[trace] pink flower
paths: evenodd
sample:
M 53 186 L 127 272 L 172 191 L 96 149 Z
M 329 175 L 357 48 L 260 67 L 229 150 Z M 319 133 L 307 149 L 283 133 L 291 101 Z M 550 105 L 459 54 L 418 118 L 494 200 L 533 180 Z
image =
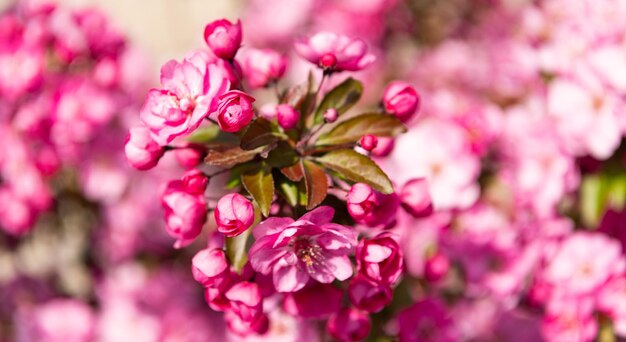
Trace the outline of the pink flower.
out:
M 234 285 L 225 293 L 225 297 L 230 301 L 230 311 L 235 313 L 243 322 L 254 322 L 263 314 L 263 298 L 260 291 L 259 286 L 255 283 L 244 281 Z
M 254 223 L 254 208 L 252 203 L 242 195 L 236 193 L 232 193 L 222 197 L 218 202 L 214 214 L 218 229 L 222 233 L 230 237 L 239 235 L 249 228 Z
M 395 116 L 403 122 L 409 121 L 419 108 L 420 104 L 420 98 L 416 90 L 407 83 L 400 81 L 394 81 L 388 85 L 385 89 L 383 97 L 383 105 L 386 112 Z
M 149 129 L 142 126 L 137 126 L 130 129 L 130 132 L 125 145 L 125 152 L 128 162 L 135 168 L 141 170 L 147 170 L 155 167 L 164 153 L 164 149 L 151 138 Z
M 347 342 L 362 341 L 368 336 L 371 329 L 371 321 L 368 314 L 357 309 L 351 308 L 345 308 L 334 315 L 327 321 L 327 329 L 331 336 L 342 342 Z
M 543 319 L 541 330 L 543 336 L 546 342 L 559 342 L 563 341 L 580 342 L 590 342 L 594 340 L 598 331 L 598 325 L 588 305 L 579 303 L 574 300 L 570 300 L 557 308 L 548 308 L 548 311 Z
M 161 70 L 161 83 L 164 89 L 154 89 L 150 90 L 140 114 L 142 120 L 151 131 L 154 140 L 161 145 L 166 145 L 178 136 L 190 133 L 196 129 L 209 114 L 217 109 L 218 97 L 226 92 L 230 86 L 230 82 L 228 78 L 228 72 L 217 64 L 210 62 L 210 57 L 205 53 L 197 52 L 184 59 L 182 63 L 172 60 L 165 64 Z
M 337 224 L 331 223 L 335 210 L 327 206 L 322 206 L 306 214 L 296 221 L 286 217 L 272 217 L 262 222 L 253 229 L 253 233 L 256 239 L 249 252 L 249 260 L 254 270 L 263 274 L 273 274 L 273 283 L 278 292 L 294 292 L 302 289 L 310 278 L 325 284 L 330 283 L 335 279 L 342 281 L 350 277 L 353 273 L 352 265 L 348 257 L 356 245 L 356 233 L 353 229 Z
M 426 179 L 422 178 L 416 178 L 408 181 L 402 188 L 400 195 L 401 204 L 404 209 L 413 216 L 417 218 L 423 217 L 432 214 L 433 210 L 432 202 L 430 196 Z
M 276 116 L 278 123 L 283 129 L 287 130 L 295 128 L 298 124 L 300 117 L 300 113 L 291 106 L 287 104 L 283 104 L 276 106 Z
M 220 127 L 223 131 L 230 132 L 237 132 L 250 123 L 254 115 L 252 104 L 255 100 L 254 98 L 245 93 L 238 90 L 233 90 L 222 95 L 219 99 L 217 120 Z
M 174 248 L 179 248 L 189 245 L 200 233 L 207 217 L 207 210 L 205 201 L 202 195 L 193 194 L 186 191 L 184 183 L 179 180 L 175 180 L 168 183 L 165 190 L 161 196 L 161 201 L 164 211 L 167 233 L 178 240 L 174 244 Z
M 238 19 L 237 24 L 233 24 L 229 21 L 225 19 L 217 20 L 210 23 L 205 27 L 204 38 L 208 46 L 210 47 L 214 54 L 220 58 L 227 60 L 232 60 L 240 47 L 242 40 L 242 32 L 241 23 Z
M 364 135 L 359 141 L 359 145 L 365 150 L 369 152 L 373 150 L 377 145 L 378 144 L 378 140 L 376 136 L 370 134 L 366 134 L 368 135 Z
M 84 303 L 76 300 L 64 299 L 55 299 L 37 307 L 31 320 L 33 326 L 32 331 L 28 331 L 32 335 L 26 340 L 33 341 L 61 342 L 64 341 L 86 342 L 94 340 L 94 334 L 96 319 L 92 309 Z
M 610 280 L 598 293 L 597 306 L 600 311 L 611 318 L 613 327 L 616 334 L 622 337 L 626 337 L 626 276 L 622 275 Z
M 391 303 L 393 296 L 393 290 L 389 285 L 375 282 L 360 274 L 359 274 L 350 281 L 348 293 L 350 300 L 355 307 L 373 313 L 381 311 L 383 308 Z
M 14 191 L 11 190 L 4 187 L 0 187 L 0 201 L 5 204 L 0 209 L 0 226 L 6 233 L 18 236 L 29 231 L 35 222 L 37 215 L 36 211 L 28 204 L 28 202 L 15 195 Z
M 450 262 L 447 256 L 443 253 L 437 252 L 436 254 L 427 259 L 424 268 L 424 275 L 425 279 L 431 282 L 436 282 L 442 279 L 448 272 L 450 268 Z
M 347 205 L 348 211 L 352 218 L 359 223 L 365 224 L 371 227 L 386 225 L 390 223 L 394 220 L 397 210 L 400 204 L 398 197 L 395 193 L 388 195 L 384 195 L 372 189 L 369 185 L 362 183 L 356 183 L 351 188 L 347 196 Z
M 609 238 L 602 234 L 585 232 L 577 232 L 572 234 L 563 241 L 553 256 L 551 256 L 543 274 L 543 279 L 553 286 L 555 290 L 564 295 L 584 295 L 593 293 L 606 283 L 611 276 L 623 272 L 626 267 L 619 242 Z
M 396 282 L 402 273 L 403 262 L 402 253 L 398 244 L 391 234 L 387 233 L 382 233 L 373 238 L 361 240 L 356 250 L 356 256 L 357 266 L 360 274 L 377 283 L 381 283 L 390 285 Z
M 247 49 L 242 59 L 242 69 L 245 78 L 251 88 L 258 88 L 265 87 L 278 80 L 284 75 L 287 64 L 287 60 L 285 56 L 271 49 Z
M 216 248 L 217 249 L 205 249 L 198 252 L 192 259 L 192 272 L 194 279 L 204 286 L 207 287 L 218 287 L 227 280 L 230 268 L 227 260 L 224 251 Z
M 309 319 L 323 319 L 327 318 L 332 314 L 338 311 L 341 305 L 341 301 L 343 296 L 343 291 L 339 290 L 332 284 L 327 284 L 315 283 L 296 292 L 286 293 L 284 297 L 283 308 L 286 312 L 294 316 Z
M 400 312 L 397 317 L 399 328 L 399 342 L 425 342 L 429 341 L 448 342 L 457 341 L 451 325 L 452 321 L 443 304 L 438 300 L 430 298 L 425 299 L 417 302 L 410 307 Z
M 301 39 L 295 42 L 295 51 L 310 62 L 319 66 L 329 71 L 357 71 L 363 69 L 375 61 L 375 56 L 367 53 L 367 46 L 365 42 L 359 39 L 352 39 L 345 36 L 327 32 L 320 32 L 310 37 Z

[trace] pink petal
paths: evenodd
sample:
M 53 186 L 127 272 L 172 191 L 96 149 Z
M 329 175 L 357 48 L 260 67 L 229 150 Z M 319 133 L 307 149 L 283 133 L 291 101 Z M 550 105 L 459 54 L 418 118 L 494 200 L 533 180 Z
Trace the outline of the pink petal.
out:
M 253 230 L 253 236 L 258 239 L 264 236 L 278 233 L 282 230 L 289 225 L 295 221 L 291 218 L 287 217 L 271 217 L 255 226 Z
M 278 292 L 294 292 L 299 290 L 303 288 L 306 284 L 309 278 L 308 274 L 299 270 L 297 266 L 288 266 L 276 265 L 274 269 L 273 276 L 273 282 L 275 287 Z
M 308 221 L 314 224 L 321 225 L 329 223 L 332 221 L 335 212 L 333 208 L 328 206 L 321 206 L 317 208 L 302 216 L 298 221 Z

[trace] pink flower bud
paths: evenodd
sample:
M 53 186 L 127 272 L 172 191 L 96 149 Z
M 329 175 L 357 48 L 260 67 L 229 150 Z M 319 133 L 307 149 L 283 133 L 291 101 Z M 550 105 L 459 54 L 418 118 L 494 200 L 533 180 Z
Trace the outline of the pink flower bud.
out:
M 200 233 L 207 217 L 207 211 L 206 204 L 202 195 L 194 194 L 187 192 L 185 185 L 182 181 L 176 180 L 168 183 L 164 192 L 161 197 L 167 231 L 169 235 L 177 239 L 174 248 L 180 248 L 190 244 Z
M 426 280 L 432 282 L 436 282 L 440 280 L 448 273 L 450 266 L 449 260 L 447 256 L 439 252 L 428 259 L 425 264 L 424 272 L 424 276 Z
M 194 169 L 185 173 L 182 178 L 186 191 L 192 194 L 200 195 L 204 193 L 209 182 L 209 180 L 204 173 L 196 169 Z
M 267 85 L 280 79 L 284 74 L 286 69 L 287 61 L 285 56 L 271 49 L 247 49 L 242 61 L 242 67 L 245 78 L 251 88 L 258 88 L 267 86 Z
M 382 233 L 371 239 L 362 239 L 359 244 L 356 251 L 356 260 L 359 273 L 376 283 L 391 284 L 395 283 L 402 274 L 403 260 L 400 246 L 390 233 Z
M 183 147 L 179 147 L 173 150 L 176 159 L 183 168 L 187 169 L 191 169 L 199 165 L 203 160 L 206 154 L 206 148 L 201 145 L 188 143 Z
M 400 81 L 396 81 L 389 84 L 384 91 L 383 104 L 386 112 L 395 116 L 403 122 L 406 122 L 418 111 L 420 103 L 420 98 L 416 90 L 407 83 Z
M 327 321 L 327 329 L 331 336 L 342 342 L 351 342 L 364 340 L 369 334 L 371 327 L 371 322 L 368 314 L 357 309 L 353 308 L 345 308 L 334 315 Z
M 392 222 L 395 218 L 396 213 L 400 203 L 398 196 L 394 193 L 389 195 L 384 195 L 372 189 L 369 185 L 362 183 L 356 183 L 351 188 L 347 196 L 347 208 L 350 215 L 356 222 L 365 224 L 371 227 L 386 225 Z
M 219 249 L 205 249 L 198 252 L 192 259 L 192 272 L 194 279 L 204 286 L 207 287 L 213 287 L 220 286 L 225 280 L 226 282 L 229 272 L 229 265 L 223 250 Z
M 400 194 L 401 203 L 403 207 L 408 213 L 417 218 L 428 216 L 432 214 L 433 208 L 431 198 L 428 189 L 428 185 L 425 178 L 418 178 L 410 180 L 404 185 Z
M 149 129 L 147 127 L 137 126 L 130 129 L 130 132 L 125 145 L 125 152 L 128 162 L 135 168 L 141 170 L 147 170 L 156 166 L 159 160 L 164 155 L 164 149 L 152 139 Z
M 278 123 L 283 129 L 288 130 L 296 127 L 299 121 L 300 117 L 300 113 L 291 106 L 287 104 L 281 104 L 276 107 L 277 115 L 277 119 Z
M 225 296 L 225 285 L 228 281 L 227 279 L 226 282 L 222 282 L 219 287 L 206 287 L 204 292 L 205 300 L 210 308 L 215 311 L 221 312 L 230 309 L 230 302 Z
M 242 321 L 249 322 L 255 321 L 262 313 L 263 298 L 260 291 L 259 286 L 255 283 L 244 281 L 233 285 L 225 294 L 226 298 L 230 301 L 231 309 Z
M 358 275 L 352 279 L 349 285 L 348 292 L 349 298 L 353 305 L 362 310 L 372 313 L 378 312 L 391 303 L 393 296 L 391 286 L 373 282 L 362 275 Z
M 323 115 L 325 122 L 329 123 L 333 123 L 337 120 L 338 116 L 338 114 L 337 110 L 333 108 L 329 108 Z
M 389 155 L 393 150 L 395 143 L 395 139 L 390 137 L 378 137 L 378 143 L 376 147 L 372 150 L 370 151 L 373 156 L 378 157 L 385 157 Z
M 215 211 L 215 219 L 218 231 L 230 237 L 239 235 L 249 228 L 254 223 L 254 208 L 252 203 L 242 195 L 236 193 L 232 193 L 222 197 L 218 202 Z
M 240 47 L 242 40 L 242 30 L 241 23 L 238 19 L 237 24 L 233 24 L 229 21 L 225 19 L 217 20 L 210 23 L 205 27 L 204 38 L 208 46 L 210 47 L 214 54 L 220 58 L 227 60 L 232 60 Z
M 334 53 L 329 53 L 322 55 L 320 58 L 320 66 L 325 69 L 333 69 L 337 64 L 337 58 Z
M 223 131 L 230 132 L 237 132 L 250 123 L 254 115 L 252 104 L 255 100 L 254 98 L 245 93 L 238 90 L 232 90 L 220 96 L 218 104 L 218 112 L 217 119 L 219 126 Z
M 378 143 L 378 140 L 374 135 L 368 134 L 362 137 L 359 142 L 360 146 L 367 151 L 371 151 L 376 147 Z
M 264 334 L 268 331 L 269 327 L 269 320 L 265 314 L 259 315 L 257 319 L 251 322 L 247 322 L 241 319 L 238 315 L 231 311 L 227 311 L 224 316 L 227 326 L 230 331 L 240 336 L 246 336 L 252 334 Z

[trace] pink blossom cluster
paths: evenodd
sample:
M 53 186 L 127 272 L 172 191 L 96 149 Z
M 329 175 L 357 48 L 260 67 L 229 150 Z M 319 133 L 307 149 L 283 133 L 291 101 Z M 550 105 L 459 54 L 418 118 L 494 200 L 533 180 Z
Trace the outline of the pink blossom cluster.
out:
M 0 257 L 2 265 L 0 280 L 0 341 L 151 341 L 180 339 L 188 341 L 206 341 L 225 332 L 218 320 L 195 300 L 201 296 L 186 273 L 167 261 L 171 257 L 167 235 L 161 230 L 160 205 L 152 199 L 158 195 L 158 187 L 172 169 L 177 169 L 176 159 L 164 167 L 162 174 L 141 175 L 128 164 L 123 151 L 129 128 L 139 121 L 137 114 L 147 86 L 146 60 L 101 11 L 94 9 L 69 9 L 49 1 L 29 1 L 16 2 L 5 9 L 0 16 L 0 210 Z M 148 268 L 145 261 L 137 260 L 140 253 L 156 260 L 157 267 Z
M 394 1 L 335 2 L 318 0 L 286 1 L 274 0 L 273 7 L 294 15 L 249 40 L 256 44 L 282 43 L 308 32 L 324 31 L 360 35 L 380 54 L 372 69 L 387 79 L 403 76 L 417 85 L 423 99 L 421 115 L 408 121 L 409 132 L 389 142 L 379 138 L 386 150 L 378 161 L 397 186 L 421 179 L 433 202 L 424 215 L 406 215 L 412 211 L 370 216 L 362 208 L 376 208 L 376 201 L 398 208 L 394 196 L 383 199 L 356 185 L 349 193 L 348 210 L 363 227 L 361 234 L 370 234 L 374 218 L 398 234 L 404 261 L 404 279 L 393 295 L 408 291 L 415 304 L 387 322 L 377 322 L 388 334 L 407 341 L 509 340 L 514 341 L 592 341 L 606 335 L 624 338 L 624 259 L 623 193 L 618 188 L 625 169 L 622 145 L 626 115 L 624 111 L 624 20 L 625 1 L 457 1 L 458 8 L 441 6 L 446 19 L 431 31 L 446 33 L 428 40 L 424 13 L 437 17 L 438 6 L 420 0 L 413 6 Z M 260 1 L 250 0 L 245 25 L 262 28 L 277 17 Z M 384 19 L 400 12 L 412 18 L 390 22 Z M 367 78 L 371 87 L 384 87 L 373 78 Z M 401 198 L 412 192 L 404 189 L 397 192 Z

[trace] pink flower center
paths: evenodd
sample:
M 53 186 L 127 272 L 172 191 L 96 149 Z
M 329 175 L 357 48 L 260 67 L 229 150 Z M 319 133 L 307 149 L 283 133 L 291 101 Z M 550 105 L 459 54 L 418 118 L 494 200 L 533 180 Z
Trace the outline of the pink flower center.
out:
M 294 244 L 294 249 L 295 253 L 300 260 L 309 268 L 318 263 L 322 261 L 324 258 L 322 254 L 322 249 L 317 245 L 306 239 L 298 239 Z
M 337 64 L 337 60 L 336 56 L 332 53 L 327 53 L 320 58 L 320 64 L 323 68 L 328 69 L 334 68 Z
M 188 113 L 193 111 L 195 105 L 193 101 L 187 98 L 181 98 L 179 102 L 179 108 L 183 111 Z

